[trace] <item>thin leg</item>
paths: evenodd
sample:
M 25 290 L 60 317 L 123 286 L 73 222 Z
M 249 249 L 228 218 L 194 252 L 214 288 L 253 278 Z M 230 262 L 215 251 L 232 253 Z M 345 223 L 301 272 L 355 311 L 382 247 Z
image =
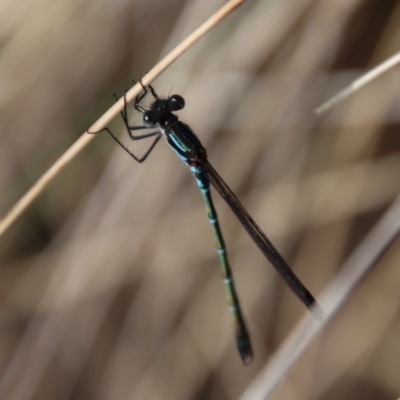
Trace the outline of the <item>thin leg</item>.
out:
M 144 162 L 162 136 L 161 132 L 159 130 L 148 133 L 137 135 L 133 135 L 132 131 L 141 130 L 148 130 L 149 128 L 143 125 L 141 126 L 129 126 L 128 116 L 126 95 L 127 91 L 124 91 L 124 108 L 120 113 L 122 117 L 124 124 L 129 135 L 132 140 L 140 140 L 151 137 L 155 136 L 155 138 L 148 149 L 142 157 L 138 157 L 123 144 L 112 132 L 108 127 L 104 128 L 100 131 L 96 132 L 90 132 L 88 129 L 87 133 L 92 134 L 96 134 L 105 131 L 135 160 L 140 163 Z M 148 91 L 141 81 L 139 81 L 143 89 L 143 94 L 137 96 L 134 103 L 135 107 L 139 112 L 144 113 L 145 109 L 140 105 L 140 103 L 148 93 Z M 119 100 L 118 95 L 114 93 L 114 97 L 117 102 Z M 154 89 L 150 85 L 151 89 L 151 93 L 156 96 Z M 133 81 L 134 85 L 137 82 Z
M 139 80 L 140 85 L 142 86 L 143 92 L 141 95 L 136 96 L 136 98 L 134 104 L 134 108 L 141 113 L 144 113 L 146 110 L 140 105 L 141 101 L 145 98 L 148 93 L 148 91 L 146 87 L 142 82 L 143 81 Z M 127 91 L 124 91 L 124 114 L 121 112 L 123 118 L 126 123 L 127 127 L 129 125 L 127 121 L 127 106 L 126 95 Z M 150 89 L 151 93 L 155 99 L 159 99 L 159 97 L 155 91 L 155 90 L 152 85 L 147 85 Z M 118 97 L 115 93 L 114 96 L 117 102 L 119 99 Z M 131 82 L 136 85 L 136 83 L 135 79 Z
M 140 95 L 136 96 L 136 97 L 134 105 L 134 108 L 138 111 L 142 113 L 146 112 L 145 111 L 145 110 L 140 104 L 140 103 L 144 98 L 147 94 L 148 92 L 146 88 L 142 83 L 140 79 L 139 82 L 143 90 L 143 94 L 139 96 Z M 137 82 L 134 80 L 132 80 L 132 84 L 135 85 Z M 127 91 L 124 91 L 124 98 L 125 96 Z
M 139 130 L 147 130 L 152 129 L 154 128 L 149 128 L 143 125 L 135 126 L 134 126 L 129 125 L 129 123 L 127 115 L 127 103 L 126 98 L 125 96 L 126 92 L 124 92 L 124 107 L 123 111 L 120 112 L 121 115 L 129 135 L 132 140 L 139 140 L 148 137 L 153 136 L 156 134 L 154 132 L 152 133 L 140 135 L 134 135 L 133 136 L 132 131 Z M 117 102 L 119 100 L 118 96 L 114 92 L 114 97 Z
M 136 96 L 136 97 L 134 105 L 134 108 L 138 111 L 142 113 L 146 112 L 145 111 L 145 110 L 140 104 L 140 103 L 145 97 L 148 93 L 147 89 L 146 88 L 142 83 L 140 79 L 139 81 L 140 85 L 141 85 L 143 90 L 143 94 L 139 96 L 140 95 Z M 124 97 L 125 99 L 126 92 L 124 93 Z M 126 100 L 125 101 L 126 103 Z
M 129 125 L 128 116 L 126 96 L 126 91 L 124 91 L 124 97 L 123 95 L 124 101 L 124 106 L 123 111 L 120 112 L 121 115 L 129 135 L 130 136 L 132 140 L 138 140 L 135 138 L 139 137 L 139 139 L 140 139 L 142 135 L 133 135 L 131 131 L 138 130 L 146 130 L 150 128 L 143 126 L 145 125 L 137 126 L 133 126 Z M 114 97 L 117 102 L 119 99 L 116 93 L 114 93 Z
M 223 278 L 229 303 L 230 309 L 235 331 L 237 347 L 244 364 L 249 365 L 253 358 L 253 353 L 250 338 L 244 320 L 234 282 L 231 268 L 229 263 L 225 246 L 216 211 L 212 199 L 210 191 L 210 183 L 201 169 L 192 166 L 192 171 L 195 174 L 199 188 L 202 192 L 207 208 L 208 216 L 214 232 L 220 260 Z
M 147 134 L 134 137 L 137 141 L 138 140 L 153 136 L 156 136 L 150 147 L 142 157 L 138 157 L 125 146 L 112 132 L 109 128 L 104 128 L 100 131 L 96 132 L 89 132 L 88 130 L 88 133 L 96 133 L 96 134 L 101 132 L 104 131 L 108 132 L 111 137 L 135 160 L 140 163 L 144 162 L 155 146 L 160 139 L 162 135 L 160 132 L 154 132 Z
M 148 86 L 150 89 L 152 95 L 157 101 L 159 98 L 159 97 L 155 90 L 151 84 L 148 85 Z M 147 93 L 147 89 L 145 85 L 142 82 L 140 78 L 139 82 L 141 85 L 144 92 L 143 96 L 141 96 L 140 100 L 137 102 L 139 102 L 144 98 Z
M 151 93 L 155 99 L 159 99 L 159 97 L 155 91 L 155 90 L 152 85 L 149 84 L 148 86 L 150 89 Z

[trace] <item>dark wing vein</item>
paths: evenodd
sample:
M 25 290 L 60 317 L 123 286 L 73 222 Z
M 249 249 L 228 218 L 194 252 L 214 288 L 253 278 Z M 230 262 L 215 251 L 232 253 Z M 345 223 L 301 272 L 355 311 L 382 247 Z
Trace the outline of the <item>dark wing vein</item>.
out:
M 266 257 L 271 263 L 287 284 L 298 297 L 314 314 L 318 319 L 322 319 L 323 313 L 313 296 L 294 273 L 274 246 L 257 224 L 252 218 L 228 186 L 208 161 L 204 159 L 202 167 L 211 183 L 221 196 L 225 200 L 237 217 L 251 237 Z

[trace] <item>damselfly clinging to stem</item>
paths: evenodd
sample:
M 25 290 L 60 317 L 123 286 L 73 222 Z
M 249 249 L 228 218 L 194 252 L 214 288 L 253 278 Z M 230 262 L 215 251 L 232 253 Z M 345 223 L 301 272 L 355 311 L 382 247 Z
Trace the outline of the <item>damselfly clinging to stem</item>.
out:
M 260 228 L 250 216 L 234 194 L 208 161 L 206 150 L 189 126 L 180 121 L 174 113 L 184 108 L 185 102 L 181 96 L 175 94 L 163 100 L 159 97 L 152 86 L 148 86 L 155 100 L 147 110 L 140 104 L 148 93 L 147 88 L 142 85 L 144 93 L 136 97 L 134 108 L 142 114 L 143 126 L 130 126 L 128 121 L 127 102 L 124 94 L 124 109 L 121 113 L 125 125 L 131 140 L 141 140 L 152 136 L 153 140 L 149 148 L 142 157 L 136 157 L 108 128 L 104 128 L 123 149 L 140 164 L 145 160 L 160 139 L 164 135 L 169 145 L 183 162 L 188 165 L 195 176 L 199 187 L 205 200 L 209 219 L 213 229 L 219 255 L 224 282 L 232 316 L 236 337 L 237 347 L 244 364 L 249 364 L 253 358 L 253 353 L 250 339 L 241 310 L 223 238 L 210 192 L 210 182 L 230 207 L 256 244 L 279 273 L 287 284 L 298 297 L 314 314 L 317 318 L 322 316 L 322 312 L 315 299 L 294 273 Z M 152 129 L 152 132 L 134 135 L 133 131 Z

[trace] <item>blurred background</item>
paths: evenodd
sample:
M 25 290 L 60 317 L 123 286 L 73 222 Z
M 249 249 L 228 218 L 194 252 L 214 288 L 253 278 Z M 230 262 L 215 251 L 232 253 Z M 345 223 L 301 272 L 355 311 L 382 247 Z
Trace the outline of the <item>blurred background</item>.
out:
M 214 241 L 201 195 L 190 172 L 161 140 L 144 164 L 137 164 L 105 134 L 100 134 L 60 175 L 0 241 L 0 399 L 237 399 L 242 395 L 306 311 L 262 255 L 223 200 L 214 192 L 214 198 L 255 352 L 254 364 L 245 368 L 237 354 Z M 400 190 L 399 71 L 395 68 L 320 118 L 312 110 L 374 66 L 400 50 L 400 2 L 365 0 L 326 1 L 310 0 L 249 0 L 193 47 L 153 83 L 159 94 L 180 93 L 187 101 L 179 116 L 194 129 L 208 151 L 209 159 L 312 293 L 317 295 L 335 278 L 343 263 L 388 208 Z M 67 148 L 113 104 L 113 92 L 121 93 L 222 5 L 224 1 L 69 0 L 65 1 L 2 0 L 0 7 L 0 209 L 2 217 Z M 397 399 L 400 391 L 399 243 L 395 243 L 309 349 L 304 354 L 275 393 L 273 399 Z M 123 128 L 118 118 L 109 126 L 119 135 Z M 142 154 L 147 144 L 133 143 L 131 148 Z

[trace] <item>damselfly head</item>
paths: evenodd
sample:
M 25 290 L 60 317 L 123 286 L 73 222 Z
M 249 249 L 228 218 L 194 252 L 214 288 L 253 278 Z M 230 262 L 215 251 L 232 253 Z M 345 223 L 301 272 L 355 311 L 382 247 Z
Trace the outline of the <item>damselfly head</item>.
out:
M 150 110 L 143 113 L 143 125 L 147 128 L 151 128 L 158 124 L 162 124 L 172 116 L 172 112 L 180 110 L 185 107 L 185 101 L 183 97 L 175 94 L 176 95 L 169 96 L 168 99 L 157 99 L 151 106 Z

